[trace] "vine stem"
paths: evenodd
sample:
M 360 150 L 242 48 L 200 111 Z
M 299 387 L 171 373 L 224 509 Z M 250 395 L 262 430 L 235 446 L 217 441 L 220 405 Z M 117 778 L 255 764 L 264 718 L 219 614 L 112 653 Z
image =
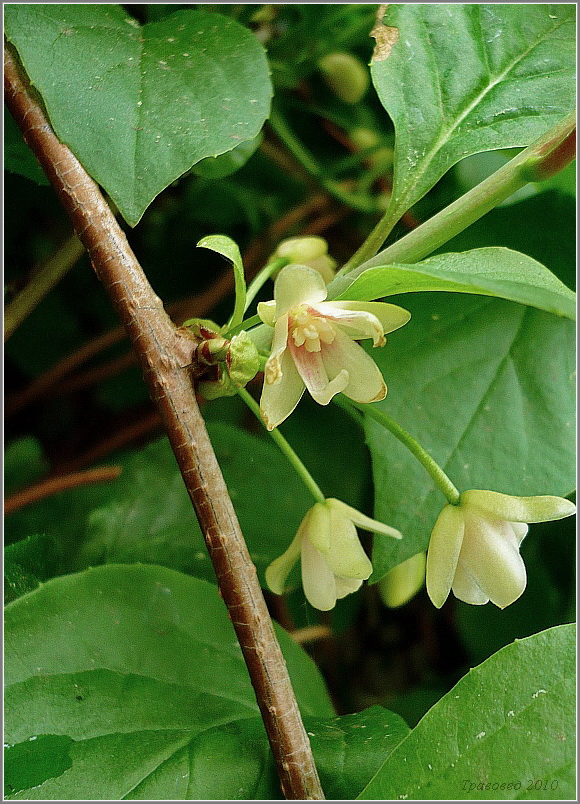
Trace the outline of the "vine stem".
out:
M 33 486 L 24 489 L 6 498 L 4 504 L 4 513 L 7 515 L 31 504 L 63 491 L 86 485 L 106 482 L 117 479 L 122 472 L 122 468 L 118 466 L 91 469 L 46 479 Z
M 97 186 L 71 152 L 54 134 L 43 110 L 21 69 L 14 51 L 9 45 L 5 50 L 5 97 L 8 106 L 57 193 L 91 259 L 96 273 L 110 296 L 137 354 L 153 400 L 158 407 L 186 487 L 194 506 L 216 574 L 221 595 L 227 607 L 245 659 L 272 750 L 284 795 L 287 799 L 320 800 L 324 798 L 311 750 L 285 664 L 250 556 L 196 400 L 192 380 L 192 360 L 196 343 L 186 331 L 177 329 L 166 313 L 160 300 L 153 291 L 115 218 Z
M 549 178 L 567 166 L 575 157 L 575 113 L 571 113 L 501 168 L 460 198 L 387 248 L 372 256 L 381 244 L 372 235 L 355 255 L 341 270 L 329 286 L 329 296 L 336 297 L 363 271 L 375 266 L 396 263 L 414 263 L 426 257 L 528 183 Z

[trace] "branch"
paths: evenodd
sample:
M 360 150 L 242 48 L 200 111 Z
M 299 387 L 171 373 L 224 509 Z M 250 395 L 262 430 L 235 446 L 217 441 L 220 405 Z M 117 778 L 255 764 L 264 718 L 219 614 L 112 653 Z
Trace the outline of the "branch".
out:
M 187 489 L 196 511 L 217 577 L 219 588 L 239 640 L 252 682 L 273 753 L 284 794 L 289 799 L 324 799 L 309 745 L 285 664 L 261 590 L 224 481 L 196 401 L 192 382 L 191 367 L 195 342 L 173 324 L 148 282 L 122 231 L 96 185 L 67 147 L 57 139 L 34 92 L 20 70 L 14 51 L 8 48 L 5 52 L 5 93 L 8 106 L 56 191 L 91 259 L 94 269 L 110 297 L 137 354 L 153 400 L 157 404 Z
M 46 479 L 35 485 L 22 490 L 5 499 L 4 506 L 4 511 L 6 515 L 14 512 L 26 506 L 63 491 L 95 483 L 106 482 L 118 478 L 122 471 L 121 467 L 117 466 L 89 469 L 88 470 Z

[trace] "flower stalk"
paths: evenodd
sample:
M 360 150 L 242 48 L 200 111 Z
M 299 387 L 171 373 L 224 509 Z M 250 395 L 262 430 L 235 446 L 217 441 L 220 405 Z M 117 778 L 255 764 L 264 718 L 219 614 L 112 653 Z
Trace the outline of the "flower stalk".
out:
M 458 490 L 444 471 L 422 446 L 388 414 L 373 405 L 363 406 L 349 400 L 340 398 L 336 400 L 338 405 L 346 409 L 355 408 L 372 418 L 388 430 L 400 441 L 405 445 L 424 467 L 433 480 L 435 484 L 451 505 L 459 505 L 460 494 Z

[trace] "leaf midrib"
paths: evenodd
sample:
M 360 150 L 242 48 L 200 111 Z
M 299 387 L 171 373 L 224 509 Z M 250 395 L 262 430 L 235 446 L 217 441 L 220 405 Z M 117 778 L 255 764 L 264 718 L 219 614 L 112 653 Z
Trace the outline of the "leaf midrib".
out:
M 395 208 L 395 212 L 399 212 L 402 208 L 407 209 L 407 201 L 425 174 L 437 154 L 447 143 L 455 130 L 486 96 L 492 89 L 496 86 L 526 57 L 540 44 L 556 30 L 569 20 L 565 17 L 547 31 L 525 51 L 506 67 L 507 68 L 488 84 L 457 119 L 451 127 L 442 131 L 437 140 L 424 158 L 422 170 L 418 172 L 415 180 L 401 197 Z M 441 86 L 438 80 L 438 92 L 441 93 Z

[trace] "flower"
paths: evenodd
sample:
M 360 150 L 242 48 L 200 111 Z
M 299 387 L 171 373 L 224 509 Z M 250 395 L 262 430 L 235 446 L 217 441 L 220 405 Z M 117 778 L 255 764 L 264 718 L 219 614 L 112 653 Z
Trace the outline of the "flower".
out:
M 306 514 L 293 541 L 285 553 L 270 564 L 266 571 L 266 580 L 270 589 L 277 594 L 283 594 L 286 578 L 301 555 L 302 580 L 305 596 L 314 608 L 324 611 L 332 610 L 338 599 L 358 590 L 372 572 L 372 564 L 363 549 L 356 531 L 355 524 L 371 531 L 396 538 L 401 538 L 400 532 L 388 526 L 367 517 L 355 509 L 336 499 L 330 498 L 324 502 L 316 503 Z
M 519 551 L 521 543 L 528 530 L 528 523 L 556 520 L 575 513 L 575 505 L 564 498 L 552 496 L 518 497 L 485 490 L 470 490 L 461 494 L 458 505 L 445 505 L 433 528 L 428 552 L 426 578 L 427 591 L 436 608 L 442 607 L 451 589 L 458 599 L 474 605 L 484 605 L 490 600 L 502 610 L 520 597 L 526 587 L 526 570 Z
M 378 584 L 379 597 L 388 608 L 397 608 L 403 606 L 412 599 L 423 586 L 425 581 L 426 552 L 419 552 L 390 570 Z
M 382 346 L 385 342 L 384 334 L 403 326 L 411 315 L 399 306 L 377 302 L 339 301 L 325 302 L 328 289 L 319 273 L 304 265 L 292 264 L 281 269 L 275 283 L 273 301 L 260 303 L 257 310 L 261 320 L 273 330 L 271 353 L 265 365 L 265 380 L 261 400 L 261 412 L 268 429 L 272 430 L 288 417 L 297 405 L 306 387 L 316 402 L 326 406 L 335 394 L 342 392 L 355 401 L 365 403 L 383 399 L 387 391 L 381 372 L 370 356 L 354 341 L 372 337 L 374 346 Z
M 302 237 L 287 238 L 280 243 L 270 259 L 285 258 L 291 263 L 305 265 L 315 270 L 321 274 L 327 285 L 335 276 L 336 261 L 328 255 L 328 245 L 325 239 L 318 236 L 300 236 Z

